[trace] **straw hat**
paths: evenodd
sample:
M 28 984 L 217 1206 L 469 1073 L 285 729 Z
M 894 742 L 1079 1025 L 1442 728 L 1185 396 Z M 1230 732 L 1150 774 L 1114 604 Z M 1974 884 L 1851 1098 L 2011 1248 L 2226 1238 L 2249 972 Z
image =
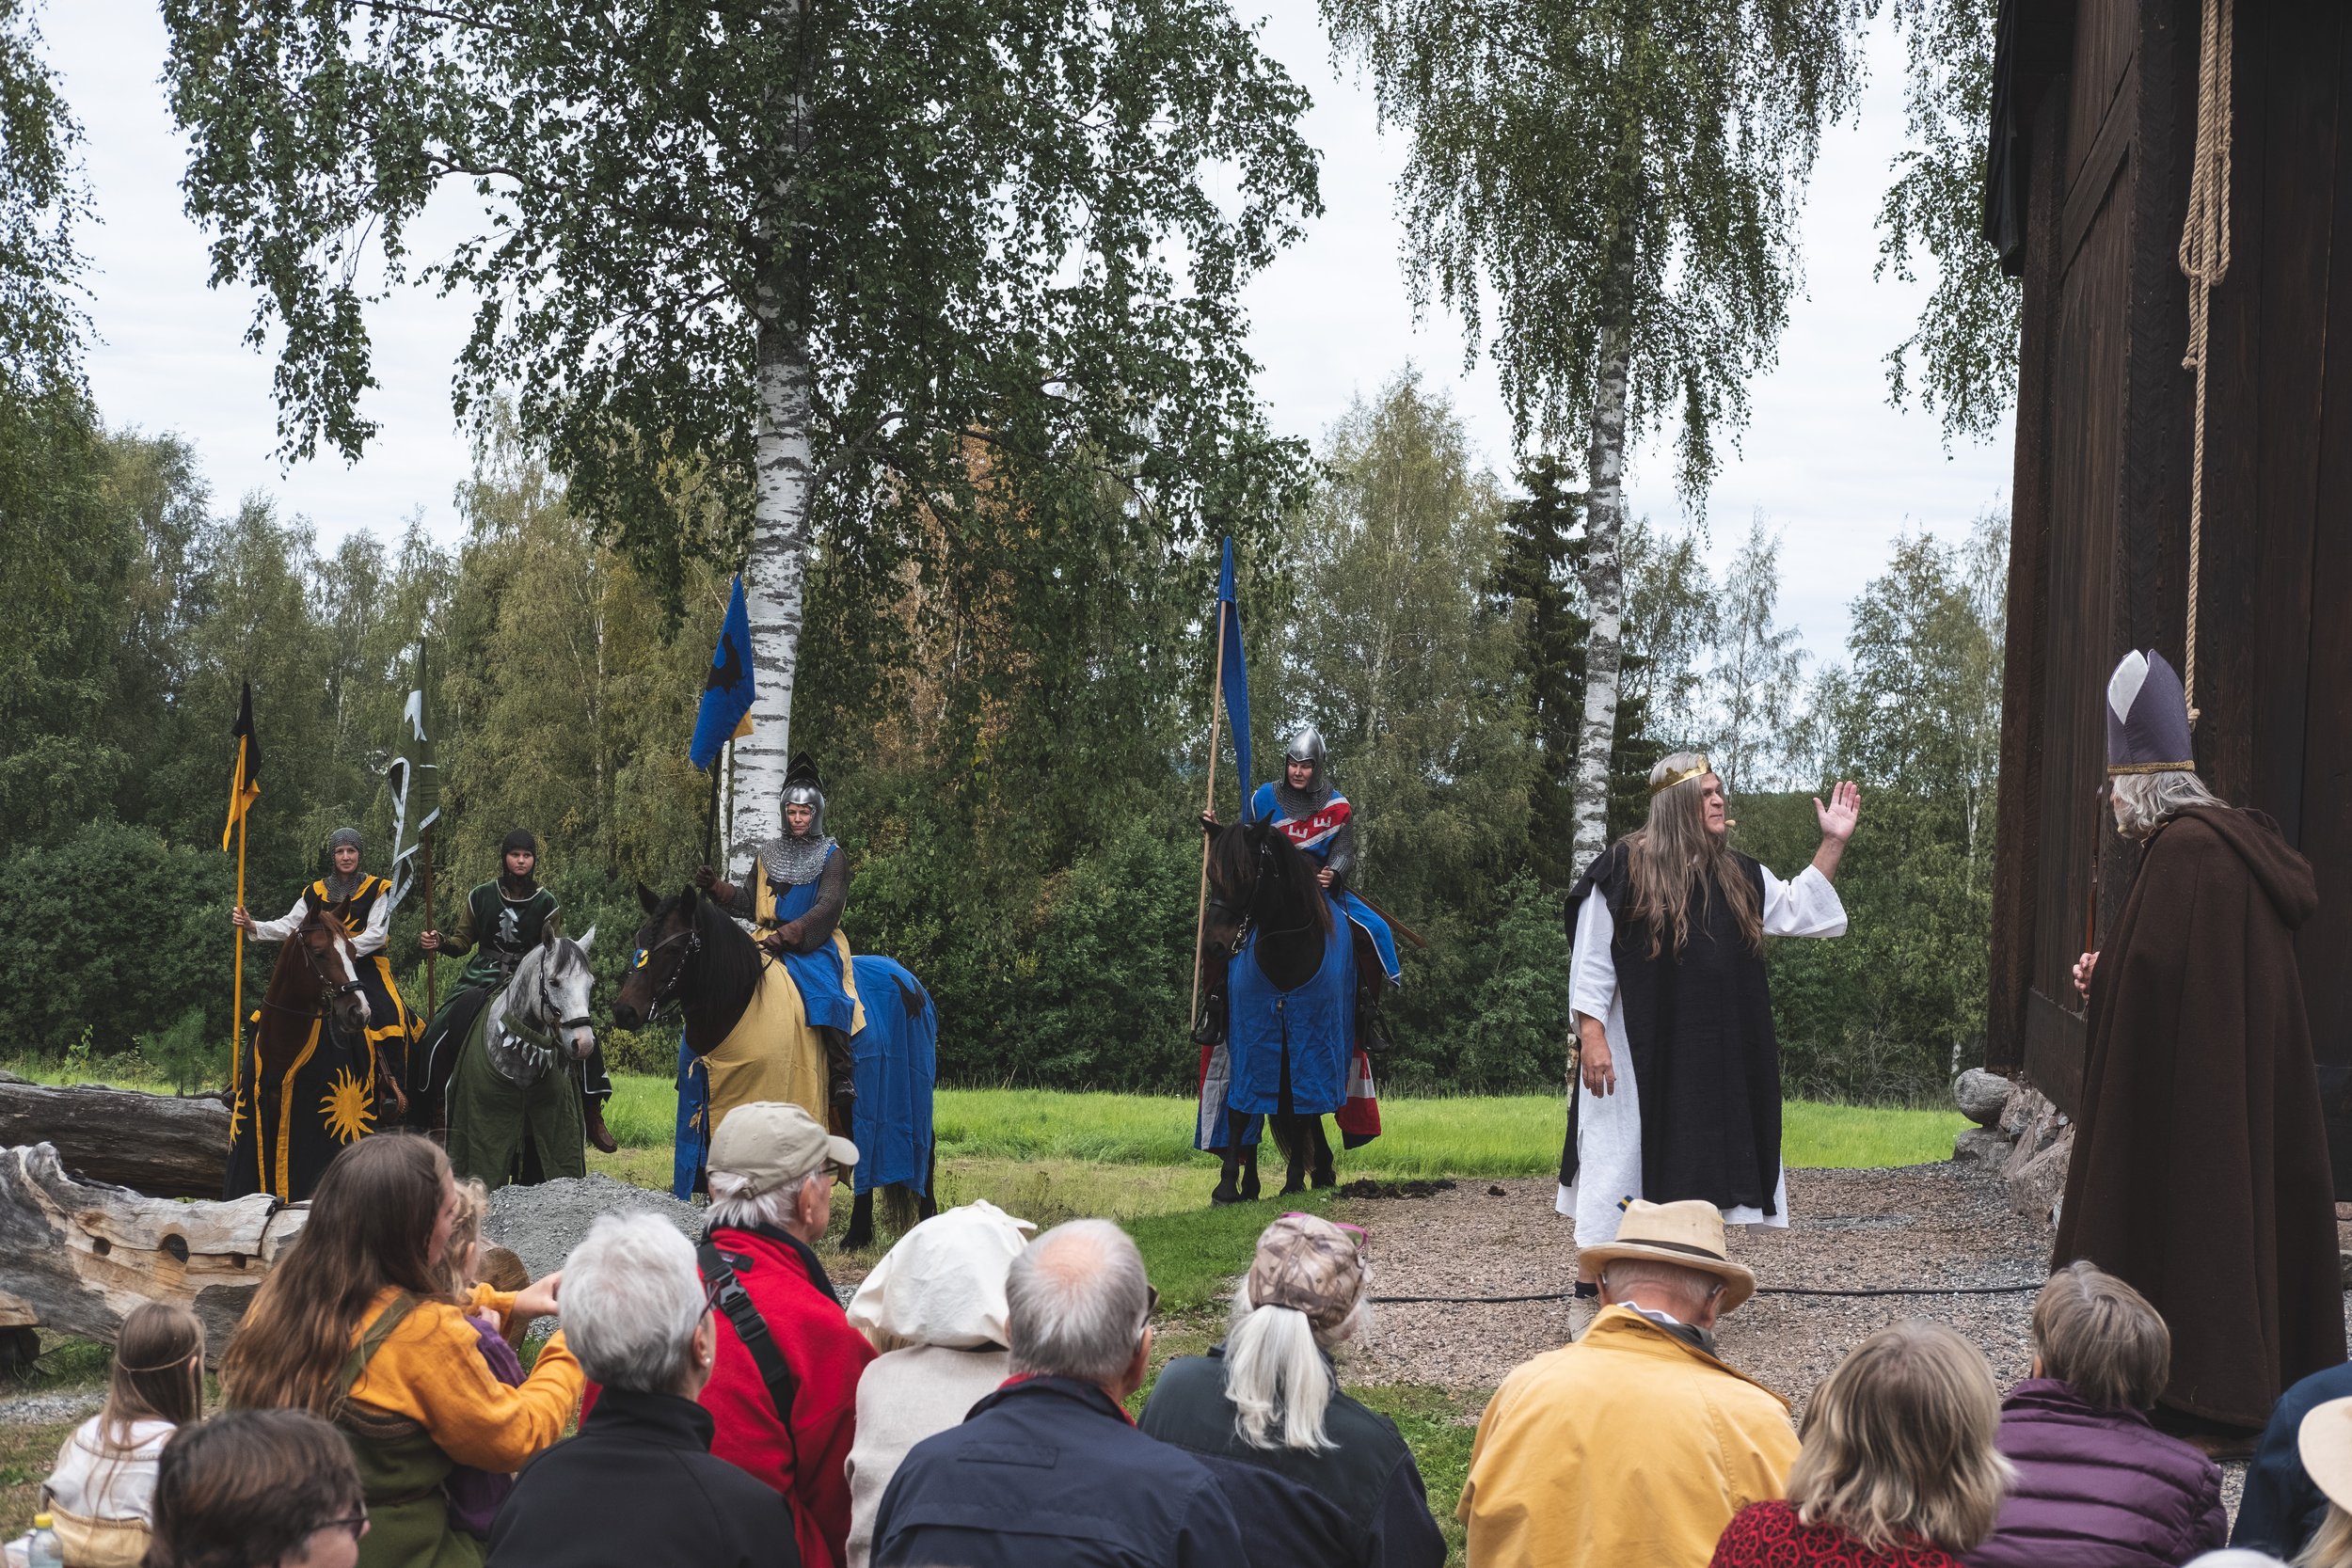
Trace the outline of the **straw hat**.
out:
M 2333 1400 L 2317 1405 L 2305 1416 L 2298 1428 L 2297 1448 L 2304 1467 L 2313 1483 L 2337 1506 L 2352 1513 L 2352 1398 Z
M 1612 1261 L 1629 1258 L 1665 1262 L 1708 1274 L 1724 1281 L 1723 1309 L 1728 1311 L 1745 1301 L 1756 1289 L 1754 1272 L 1727 1259 L 1722 1215 L 1715 1206 L 1702 1200 L 1685 1200 L 1660 1205 L 1635 1198 L 1627 1207 L 1614 1242 L 1581 1248 L 1580 1262 L 1590 1266 L 1597 1275 Z

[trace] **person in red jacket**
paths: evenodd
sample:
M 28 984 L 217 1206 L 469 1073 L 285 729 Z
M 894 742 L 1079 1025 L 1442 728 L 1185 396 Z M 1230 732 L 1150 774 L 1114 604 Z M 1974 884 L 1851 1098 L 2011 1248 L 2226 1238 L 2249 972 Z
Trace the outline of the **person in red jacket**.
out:
M 720 1124 L 708 1148 L 709 1224 L 699 1260 L 717 1312 L 719 1342 L 714 1374 L 699 1398 L 716 1422 L 710 1452 L 741 1467 L 790 1499 L 802 1568 L 843 1568 L 851 1500 L 845 1469 L 853 1444 L 857 1381 L 877 1352 L 850 1325 L 813 1246 L 828 1230 L 835 1173 L 854 1165 L 859 1152 L 848 1139 L 831 1135 L 796 1103 L 753 1102 L 734 1108 Z M 747 1338 L 738 1325 L 751 1313 L 766 1331 L 770 1346 L 760 1346 L 757 1325 Z

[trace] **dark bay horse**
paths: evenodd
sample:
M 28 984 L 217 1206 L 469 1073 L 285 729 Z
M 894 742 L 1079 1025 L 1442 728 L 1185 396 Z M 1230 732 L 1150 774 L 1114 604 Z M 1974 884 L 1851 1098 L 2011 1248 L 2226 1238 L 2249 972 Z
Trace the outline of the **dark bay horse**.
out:
M 366 1035 L 370 1013 L 351 940 L 342 924 L 342 905 L 311 910 L 280 949 L 233 1075 L 231 1144 L 224 1177 L 224 1197 L 234 1198 L 263 1191 L 289 1202 L 307 1199 L 326 1166 L 340 1149 L 375 1129 L 385 1110 L 378 1098 L 389 1091 Z
M 900 1227 L 935 1213 L 935 1149 L 930 1113 L 936 1021 L 929 995 L 912 974 L 889 958 L 859 953 L 851 965 L 867 1022 L 850 1041 L 856 1096 L 848 1124 L 831 1130 L 850 1138 L 860 1150 L 850 1221 L 842 1244 L 852 1250 L 873 1240 L 873 1190 L 881 1187 Z M 640 885 L 640 899 L 649 918 L 635 935 L 633 955 L 612 1009 L 616 1026 L 636 1030 L 675 1007 L 685 1026 L 681 1068 L 725 1046 L 732 1054 L 741 1047 L 731 1039 L 763 985 L 793 983 L 733 918 L 691 885 L 665 899 Z M 805 1107 L 827 1122 L 839 1121 L 822 1102 Z M 789 1043 L 778 1038 L 771 1049 L 789 1050 Z M 692 1180 L 681 1166 L 681 1186 Z M 689 1093 L 681 1071 L 681 1100 Z
M 1204 929 L 1203 964 L 1216 974 L 1242 950 L 1277 991 L 1293 992 L 1317 977 L 1330 947 L 1337 916 L 1317 878 L 1318 866 L 1279 829 L 1263 821 L 1222 825 L 1211 831 L 1208 860 L 1210 884 Z M 1267 1119 L 1287 1162 L 1285 1195 L 1334 1183 L 1333 1157 L 1320 1116 L 1277 1110 Z M 1228 1108 L 1224 1142 L 1215 1147 L 1223 1164 L 1212 1203 L 1226 1204 L 1258 1197 L 1257 1146 L 1248 1139 L 1252 1116 Z M 1279 1069 L 1283 1105 L 1288 1103 L 1291 1065 L 1287 1049 Z M 1343 1075 L 1355 1044 L 1351 1012 L 1346 1040 L 1340 1042 Z

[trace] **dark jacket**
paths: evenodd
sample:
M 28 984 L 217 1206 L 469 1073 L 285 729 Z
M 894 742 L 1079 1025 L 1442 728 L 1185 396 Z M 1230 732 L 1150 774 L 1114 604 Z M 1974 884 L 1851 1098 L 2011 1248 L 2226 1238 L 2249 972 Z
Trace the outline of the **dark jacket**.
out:
M 2242 1499 L 2231 1544 L 2291 1560 L 2309 1544 L 2326 1517 L 2328 1502 L 2303 1467 L 2297 1444 L 2303 1418 L 2320 1403 L 2352 1396 L 2352 1363 L 2329 1368 L 2300 1380 L 2282 1394 L 2270 1418 L 2247 1473 Z
M 489 1568 L 799 1568 L 791 1512 L 786 1498 L 736 1466 L 708 1453 L 714 1425 L 708 1413 L 690 1399 L 607 1388 L 574 1437 L 553 1446 L 524 1467 L 487 1540 Z
M 872 1568 L 1235 1568 L 1247 1558 L 1235 1514 L 1206 1466 L 1199 1459 L 1141 1433 L 1102 1389 L 1069 1378 L 1039 1377 L 1011 1383 L 977 1403 L 963 1423 L 913 1447 L 880 1501 L 874 1533 Z
M 1250 1568 L 1438 1568 L 1447 1556 L 1444 1541 L 1429 1511 L 1426 1491 L 1409 1449 L 1391 1422 L 1335 1388 L 1326 1413 L 1326 1433 L 1335 1447 L 1320 1451 L 1253 1448 L 1241 1437 L 1226 1386 L 1226 1365 L 1221 1345 L 1203 1357 L 1179 1357 L 1165 1366 L 1138 1423 L 1144 1433 L 1197 1455 L 1209 1468 L 1238 1517 L 1250 1521 L 1247 1540 Z
M 2019 1471 L 2015 1487 L 2002 1508 L 1994 1534 L 1966 1557 L 1973 1568 L 2170 1568 L 2223 1544 L 2227 1530 L 2219 1470 L 2210 1459 L 2187 1444 L 2157 1432 L 2138 1411 L 2094 1412 L 2060 1380 L 2031 1377 L 2018 1384 L 2004 1403 L 1997 1446 Z

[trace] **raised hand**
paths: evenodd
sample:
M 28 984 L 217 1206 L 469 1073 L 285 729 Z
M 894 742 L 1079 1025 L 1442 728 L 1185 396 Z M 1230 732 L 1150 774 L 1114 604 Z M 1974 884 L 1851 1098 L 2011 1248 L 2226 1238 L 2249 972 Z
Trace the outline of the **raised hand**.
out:
M 1842 845 L 1851 839 L 1857 824 L 1859 804 L 1859 789 L 1853 782 L 1846 781 L 1834 785 L 1829 803 L 1825 806 L 1818 796 L 1814 800 L 1819 825 L 1823 838 Z
M 2100 956 L 2097 951 L 2084 952 L 2073 968 L 2072 975 L 2077 993 L 2087 1000 L 2096 965 Z

